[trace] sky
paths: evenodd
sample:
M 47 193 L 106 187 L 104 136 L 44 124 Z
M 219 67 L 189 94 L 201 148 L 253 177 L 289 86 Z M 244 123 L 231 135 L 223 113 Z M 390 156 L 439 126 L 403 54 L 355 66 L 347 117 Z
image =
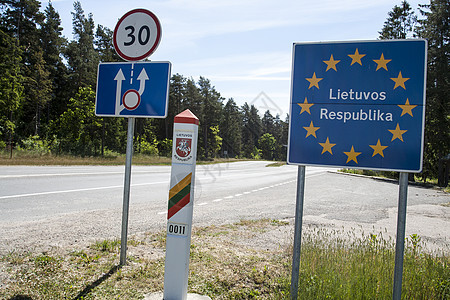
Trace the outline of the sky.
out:
M 114 30 L 118 20 L 128 11 L 138 8 L 148 9 L 158 17 L 162 27 L 162 37 L 159 46 L 149 59 L 153 61 L 170 61 L 172 65 L 172 74 L 179 74 L 197 81 L 200 76 L 207 78 L 224 99 L 224 104 L 231 97 L 240 106 L 246 102 L 255 105 L 262 115 L 268 108 L 275 117 L 278 113 L 283 120 L 289 111 L 291 83 L 292 51 L 294 43 L 310 42 L 369 40 L 376 40 L 388 16 L 388 12 L 396 5 L 400 6 L 401 0 L 276 0 L 228 0 L 222 1 L 202 0 L 79 0 L 86 16 L 91 12 L 96 25 L 100 24 Z M 72 24 L 73 0 L 53 0 L 52 4 L 59 14 L 62 21 L 63 33 L 66 38 L 72 40 Z M 409 1 L 413 8 L 417 9 L 419 3 L 424 4 L 430 2 L 426 0 L 418 1 Z M 49 1 L 41 1 L 43 11 Z

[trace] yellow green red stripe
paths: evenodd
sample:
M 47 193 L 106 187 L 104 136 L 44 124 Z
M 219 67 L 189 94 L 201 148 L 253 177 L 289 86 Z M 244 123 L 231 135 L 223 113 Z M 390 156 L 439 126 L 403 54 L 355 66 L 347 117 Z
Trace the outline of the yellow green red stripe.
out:
M 180 210 L 190 202 L 190 195 L 191 185 L 192 173 L 190 173 L 178 183 L 170 189 L 169 193 L 168 214 L 168 219 L 169 219 Z

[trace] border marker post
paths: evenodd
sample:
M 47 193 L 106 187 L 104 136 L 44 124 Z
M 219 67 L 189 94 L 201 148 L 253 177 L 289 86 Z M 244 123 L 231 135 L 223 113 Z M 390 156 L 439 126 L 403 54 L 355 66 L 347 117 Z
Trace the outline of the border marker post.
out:
M 195 174 L 198 130 L 199 120 L 190 110 L 186 110 L 174 117 L 174 126 L 172 156 L 172 165 L 168 205 L 167 226 L 166 251 L 164 283 L 164 300 L 183 300 L 187 299 L 187 292 L 189 268 L 189 262 L 193 209 Z

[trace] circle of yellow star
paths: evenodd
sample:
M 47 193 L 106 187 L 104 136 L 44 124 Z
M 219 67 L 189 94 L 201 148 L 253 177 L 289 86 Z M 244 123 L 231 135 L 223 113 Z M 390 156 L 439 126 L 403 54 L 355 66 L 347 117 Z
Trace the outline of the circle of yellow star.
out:
M 344 152 L 344 154 L 346 154 L 348 158 L 347 159 L 346 163 L 351 162 L 349 161 L 353 161 L 358 164 L 357 160 L 357 156 L 358 156 L 363 152 L 355 152 L 353 145 L 352 146 L 350 152 Z
M 365 56 L 367 54 L 360 54 L 358 50 L 358 48 L 356 48 L 356 50 L 354 54 L 347 55 L 352 59 L 351 65 L 354 65 L 352 64 L 357 63 L 361 65 L 362 66 L 361 58 Z
M 413 118 L 412 109 L 416 107 L 418 105 L 410 105 L 409 100 L 410 99 L 407 99 L 405 104 L 403 105 L 398 105 L 402 110 L 401 116 L 408 114 L 412 116 Z
M 319 89 L 319 85 L 317 84 L 324 78 L 317 78 L 315 72 L 314 72 L 312 77 L 310 78 L 305 78 L 306 80 L 310 82 L 310 84 L 308 88 L 309 89 L 314 86 L 318 88 L 316 89 Z
M 333 70 L 337 71 L 336 64 L 340 62 L 340 60 L 334 60 L 332 53 L 330 59 L 331 60 L 327 60 L 323 61 L 326 65 L 327 63 L 327 67 L 326 71 L 330 70 L 331 69 L 335 69 Z
M 382 146 L 380 142 L 380 139 L 378 139 L 378 141 L 376 145 L 369 145 L 374 151 L 372 157 L 373 157 L 378 154 L 384 157 L 384 155 L 383 150 L 387 148 L 389 146 Z
M 316 133 L 316 131 L 321 127 L 314 127 L 312 120 L 309 127 L 303 127 L 307 132 L 307 134 L 305 138 L 306 138 L 311 135 L 312 135 L 316 138 L 317 138 Z
M 321 155 L 322 154 L 326 152 L 328 152 L 333 155 L 332 151 L 332 147 L 333 147 L 337 144 L 330 143 L 328 136 L 325 143 L 319 143 L 323 148 Z
M 401 130 L 398 123 L 395 129 L 393 130 L 389 130 L 393 135 L 391 142 L 398 138 L 399 139 L 403 142 L 403 138 L 402 135 L 408 130 Z
M 395 82 L 395 85 L 393 89 L 395 89 L 400 86 L 406 90 L 405 83 L 406 81 L 410 79 L 411 78 L 404 78 L 402 75 L 401 70 L 397 78 L 389 78 Z
M 305 99 L 303 103 L 296 103 L 302 108 L 300 114 L 303 114 L 301 113 L 306 112 L 311 115 L 310 108 L 315 104 L 311 103 L 308 103 L 306 96 Z
M 380 59 L 378 60 L 373 60 L 377 65 L 376 71 L 377 71 L 381 68 L 386 69 L 384 70 L 388 71 L 387 67 L 387 63 L 388 63 L 392 60 L 390 59 L 386 59 L 385 60 L 384 55 L 382 52 Z

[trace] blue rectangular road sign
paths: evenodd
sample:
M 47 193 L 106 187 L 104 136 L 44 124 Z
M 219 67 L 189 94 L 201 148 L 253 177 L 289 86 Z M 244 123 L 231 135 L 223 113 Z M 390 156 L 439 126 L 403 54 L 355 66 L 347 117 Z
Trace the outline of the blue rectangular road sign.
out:
M 101 116 L 163 118 L 167 116 L 170 73 L 171 71 L 171 62 L 128 62 L 126 63 L 102 63 L 98 65 L 97 88 L 95 110 L 96 115 Z
M 427 45 L 426 40 L 388 40 L 384 41 L 367 41 L 294 44 L 290 111 L 288 157 L 288 163 L 303 165 L 318 165 L 351 168 L 398 171 L 405 172 L 420 172 L 422 168 L 426 75 Z

